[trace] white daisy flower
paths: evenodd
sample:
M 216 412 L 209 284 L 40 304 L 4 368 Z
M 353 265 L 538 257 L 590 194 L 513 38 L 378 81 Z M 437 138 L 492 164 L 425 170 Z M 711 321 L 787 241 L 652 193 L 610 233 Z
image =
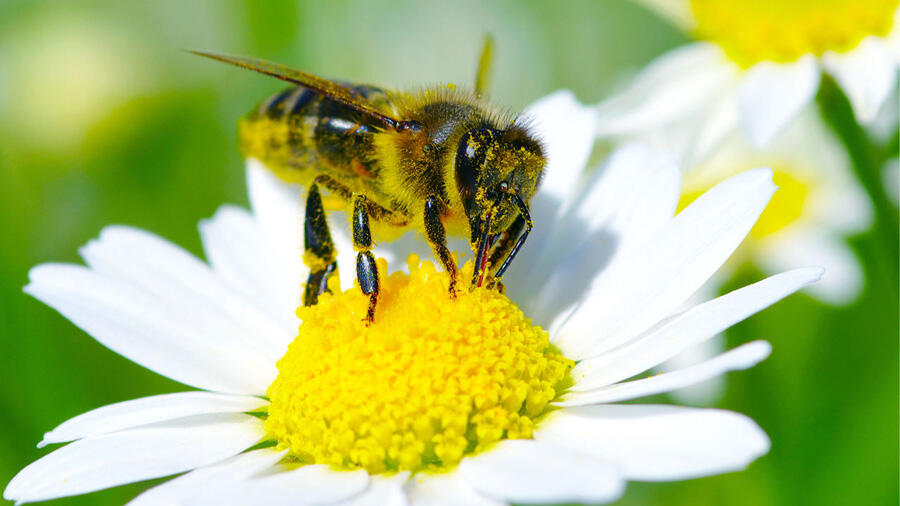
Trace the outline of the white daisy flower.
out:
M 378 321 L 367 330 L 361 321 L 366 303 L 358 289 L 323 297 L 316 306 L 300 309 L 300 332 L 295 312 L 302 278 L 299 189 L 282 183 L 253 161 L 247 165 L 252 212 L 226 205 L 200 227 L 208 264 L 153 235 L 128 227 L 108 227 L 81 251 L 88 266 L 47 264 L 33 268 L 26 291 L 54 308 L 112 350 L 144 366 L 200 391 L 154 396 L 106 406 L 75 417 L 47 433 L 40 445 L 67 443 L 22 470 L 7 486 L 3 497 L 20 503 L 85 493 L 116 485 L 184 473 L 139 495 L 131 504 L 503 504 L 514 502 L 612 501 L 622 494 L 626 480 L 657 481 L 678 480 L 742 469 L 770 448 L 765 433 L 747 416 L 720 410 L 614 403 L 681 388 L 761 361 L 771 350 L 765 341 L 750 342 L 698 365 L 666 374 L 626 381 L 812 282 L 822 273 L 814 268 L 786 272 L 680 312 L 679 307 L 722 264 L 750 230 L 775 190 L 769 169 L 751 170 L 717 185 L 675 216 L 680 175 L 676 165 L 649 149 L 630 145 L 616 152 L 599 172 L 580 180 L 594 134 L 592 113 L 561 91 L 531 108 L 547 141 L 550 161 L 546 185 L 534 203 L 536 234 L 505 278 L 507 289 L 533 321 L 495 290 L 462 291 L 455 303 L 446 299 L 446 276 L 413 259 L 407 273 L 385 275 Z
M 599 104 L 599 136 L 639 136 L 675 148 L 688 168 L 700 162 L 732 131 L 739 128 L 754 147 L 766 147 L 814 99 L 823 69 L 832 75 L 848 96 L 859 122 L 870 123 L 895 86 L 900 54 L 900 12 L 897 0 L 872 0 L 861 2 L 852 0 L 779 2 L 775 1 L 729 2 L 714 0 L 641 0 L 699 40 L 665 53 L 650 64 L 627 89 Z
M 867 195 L 852 174 L 847 155 L 822 122 L 814 109 L 808 108 L 767 150 L 754 149 L 742 136 L 733 135 L 703 163 L 683 175 L 683 189 L 680 207 L 684 206 L 716 184 L 749 168 L 766 164 L 774 169 L 774 182 L 779 188 L 743 245 L 720 273 L 724 275 L 743 262 L 751 261 L 766 272 L 773 273 L 801 265 L 817 265 L 825 267 L 826 273 L 821 282 L 809 286 L 805 291 L 824 302 L 840 306 L 856 299 L 863 288 L 864 276 L 857 258 L 843 238 L 868 229 L 872 222 L 872 207 Z

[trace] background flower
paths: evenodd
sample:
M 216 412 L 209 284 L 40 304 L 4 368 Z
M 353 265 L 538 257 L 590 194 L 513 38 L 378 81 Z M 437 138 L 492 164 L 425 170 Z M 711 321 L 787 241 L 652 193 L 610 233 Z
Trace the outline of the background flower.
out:
M 859 122 L 871 123 L 892 92 L 896 92 L 896 78 L 900 57 L 900 11 L 895 0 L 860 3 L 851 1 L 823 2 L 722 2 L 702 0 L 647 1 L 641 2 L 656 10 L 698 41 L 661 54 L 625 89 L 598 104 L 599 136 L 641 136 L 677 151 L 688 169 L 701 162 L 735 129 L 739 129 L 753 147 L 766 148 L 815 98 L 823 70 L 833 75 L 848 97 Z

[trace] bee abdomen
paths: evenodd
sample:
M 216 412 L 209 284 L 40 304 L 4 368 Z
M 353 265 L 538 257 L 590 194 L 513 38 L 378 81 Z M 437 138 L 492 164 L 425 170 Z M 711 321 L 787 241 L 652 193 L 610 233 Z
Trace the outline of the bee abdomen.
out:
M 243 150 L 246 156 L 259 159 L 272 169 L 294 172 L 301 183 L 313 172 L 326 172 L 347 183 L 349 179 L 371 179 L 377 176 L 378 169 L 373 160 L 373 134 L 380 126 L 373 123 L 372 119 L 345 105 L 331 100 L 312 90 L 298 86 L 283 90 L 269 97 L 250 113 L 241 126 L 241 138 Z M 371 86 L 340 83 L 347 88 L 373 103 L 391 104 L 384 90 Z

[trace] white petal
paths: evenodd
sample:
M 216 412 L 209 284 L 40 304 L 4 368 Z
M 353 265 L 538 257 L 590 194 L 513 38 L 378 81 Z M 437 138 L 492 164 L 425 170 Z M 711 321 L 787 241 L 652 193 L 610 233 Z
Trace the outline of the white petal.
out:
M 614 151 L 605 166 L 587 182 L 586 189 L 573 204 L 571 213 L 557 222 L 544 225 L 551 233 L 540 261 L 529 270 L 527 282 L 518 286 L 512 280 L 508 285 L 510 293 L 522 292 L 534 296 L 528 313 L 539 322 L 548 322 L 563 309 L 572 305 L 581 298 L 595 276 L 607 266 L 614 256 L 624 254 L 633 245 L 644 241 L 672 218 L 678 201 L 681 174 L 678 168 L 667 154 L 639 144 L 628 144 Z
M 291 285 L 277 269 L 277 258 L 273 253 L 267 238 L 255 219 L 247 210 L 234 206 L 226 205 L 219 208 L 214 216 L 208 220 L 201 221 L 199 228 L 206 257 L 216 273 L 235 287 L 246 292 L 255 300 L 277 321 L 283 321 L 286 326 L 294 328 L 298 325 L 295 313 L 296 306 L 291 304 L 298 292 L 298 287 Z
M 832 235 L 825 230 L 806 227 L 783 232 L 781 236 L 772 238 L 764 243 L 758 255 L 759 263 L 767 270 L 778 270 L 803 265 L 818 265 L 825 268 L 821 281 L 807 288 L 809 293 L 824 302 L 836 305 L 843 305 L 854 301 L 862 291 L 864 280 L 862 268 L 856 255 L 845 243 L 843 239 Z
M 553 404 L 560 406 L 579 406 L 592 404 L 609 403 L 638 398 L 663 393 L 698 384 L 721 375 L 729 371 L 746 369 L 755 365 L 767 357 L 771 351 L 771 345 L 765 341 L 755 341 L 738 347 L 709 360 L 686 368 L 641 379 L 620 383 L 586 391 L 572 392 L 565 395 L 562 400 Z
M 692 170 L 706 160 L 726 138 L 736 130 L 739 122 L 738 101 L 739 85 L 733 85 L 726 88 L 717 99 L 711 97 L 709 111 L 697 122 L 696 131 L 689 138 L 689 144 L 684 155 L 682 164 L 685 171 Z M 680 125 L 681 128 L 690 129 L 691 125 Z
M 457 470 L 456 472 L 437 474 L 426 474 L 420 473 L 412 477 L 406 487 L 407 497 L 411 506 L 439 506 L 456 505 L 479 506 L 502 506 L 507 503 L 496 501 L 478 493 L 461 477 Z
M 824 66 L 832 74 L 847 96 L 859 121 L 865 123 L 872 121 L 891 90 L 896 88 L 897 62 L 886 44 L 876 37 L 871 36 L 864 39 L 857 48 L 845 53 L 827 52 L 823 57 Z
M 537 441 L 550 442 L 574 449 L 614 463 L 628 479 L 652 481 L 680 480 L 739 470 L 744 468 L 757 458 L 768 452 L 769 441 L 765 434 L 752 420 L 741 414 L 718 410 L 646 405 L 608 405 L 565 409 L 552 413 L 535 434 Z
M 667 321 L 640 338 L 605 354 L 578 363 L 572 371 L 572 376 L 575 380 L 574 391 L 588 390 L 611 384 L 628 378 L 652 368 L 756 313 L 807 285 L 820 279 L 823 271 L 819 268 L 805 268 L 779 274 L 737 290 L 695 307 Z
M 197 311 L 194 304 L 186 305 L 160 299 L 128 283 L 115 280 L 81 266 L 54 264 L 44 264 L 34 268 L 29 272 L 30 282 L 25 291 L 55 309 L 110 349 L 141 365 L 175 380 L 205 390 L 241 394 L 262 394 L 277 374 L 272 356 L 259 345 L 255 346 L 228 330 L 219 330 L 223 322 L 214 323 L 215 315 Z
M 197 469 L 152 488 L 141 494 L 127 504 L 131 506 L 176 505 L 201 504 L 204 499 L 217 503 L 212 496 L 223 485 L 245 480 L 272 467 L 281 460 L 285 452 L 269 448 L 250 451 L 237 455 L 217 464 Z
M 771 62 L 758 63 L 748 70 L 740 86 L 738 101 L 739 112 L 742 124 L 751 144 L 758 148 L 767 147 L 791 120 L 797 116 L 803 108 L 811 102 L 817 90 L 821 72 L 814 56 L 807 55 L 795 62 L 782 64 Z
M 407 470 L 393 475 L 376 475 L 370 476 L 370 480 L 368 488 L 358 496 L 346 502 L 347 506 L 406 506 L 408 503 L 404 487 L 408 481 L 410 474 Z
M 4 498 L 20 502 L 37 501 L 85 493 L 128 483 L 175 474 L 221 461 L 236 454 L 258 442 L 264 435 L 263 424 L 258 418 L 241 414 L 218 414 L 197 416 L 80 440 L 58 449 L 26 467 L 13 478 L 4 492 Z
M 687 33 L 696 27 L 696 19 L 694 18 L 689 0 L 637 0 L 637 3 L 642 4 L 662 17 L 673 23 L 677 27 Z
M 895 157 L 885 161 L 885 162 L 882 168 L 882 183 L 889 197 L 895 206 L 900 206 L 900 158 Z
M 532 440 L 504 440 L 487 452 L 464 459 L 459 468 L 460 475 L 473 487 L 481 493 L 499 500 L 518 503 L 584 502 L 589 503 L 609 502 L 622 495 L 624 488 L 624 483 L 615 467 L 606 461 L 593 458 L 577 451 Z
M 717 404 L 725 394 L 726 388 L 726 377 L 722 375 L 707 380 L 694 385 L 687 386 L 668 393 L 674 404 L 703 407 L 708 407 Z M 663 372 L 683 369 L 705 361 L 724 352 L 727 348 L 724 334 L 719 333 L 695 346 L 686 350 L 658 367 Z
M 542 180 L 540 191 L 565 201 L 579 179 L 586 164 L 596 138 L 595 133 L 596 116 L 592 108 L 586 107 L 579 103 L 572 92 L 568 90 L 561 90 L 543 98 L 526 109 L 521 115 L 531 123 L 533 131 L 543 144 L 548 162 Z
M 283 355 L 285 346 L 295 334 L 294 329 L 282 320 L 274 320 L 265 313 L 265 301 L 259 301 L 234 288 L 218 276 L 204 263 L 181 248 L 153 234 L 136 228 L 123 226 L 107 226 L 102 230 L 99 238 L 91 241 L 78 251 L 93 271 L 141 290 L 167 304 L 173 314 L 182 314 L 210 331 L 220 333 L 218 340 L 225 341 L 225 333 L 239 345 L 263 349 L 276 359 Z
M 302 261 L 303 245 L 304 194 L 300 185 L 284 183 L 280 180 L 260 162 L 254 159 L 247 159 L 246 164 L 247 187 L 250 203 L 255 216 L 268 239 L 274 255 L 278 261 L 277 270 L 283 277 L 285 285 L 295 288 L 294 294 L 289 303 L 295 307 L 299 307 L 301 290 L 307 271 Z
M 730 86 L 737 74 L 737 68 L 729 62 L 719 47 L 709 43 L 697 42 L 674 49 L 657 58 L 647 66 L 626 90 L 603 101 L 597 107 L 598 122 L 597 131 L 598 136 L 630 135 L 650 130 L 685 119 L 707 109 L 711 98 L 717 97 Z
M 38 447 L 80 439 L 85 437 L 96 436 L 153 423 L 196 415 L 218 413 L 231 413 L 250 412 L 268 404 L 266 400 L 257 397 L 220 394 L 199 391 L 168 394 L 141 398 L 108 405 L 87 412 L 70 419 L 45 434 Z
M 307 465 L 291 469 L 279 464 L 262 474 L 223 484 L 215 490 L 206 494 L 210 500 L 198 501 L 202 504 L 215 504 L 219 506 L 259 504 L 270 506 L 284 505 L 289 506 L 334 503 L 350 499 L 364 491 L 369 483 L 369 476 L 364 470 L 346 471 L 336 470 L 324 465 Z
M 629 255 L 621 256 L 593 282 L 590 294 L 567 320 L 557 318 L 549 331 L 566 356 L 577 360 L 592 357 L 629 341 L 671 313 L 703 284 L 724 262 L 748 233 L 774 192 L 771 169 L 756 169 L 735 176 L 721 183 L 701 196 L 674 218 L 671 223 L 639 248 L 632 248 Z

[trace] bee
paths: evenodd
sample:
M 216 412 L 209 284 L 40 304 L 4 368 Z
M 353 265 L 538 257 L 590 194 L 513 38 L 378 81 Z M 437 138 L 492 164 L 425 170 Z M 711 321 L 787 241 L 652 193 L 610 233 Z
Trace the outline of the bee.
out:
M 353 245 L 357 252 L 356 273 L 360 288 L 370 298 L 365 322 L 373 323 L 379 296 L 379 279 L 372 250 L 374 229 L 379 240 L 389 240 L 412 228 L 422 232 L 437 259 L 449 275 L 449 298 L 455 298 L 458 288 L 458 270 L 447 244 L 447 234 L 468 237 L 476 262 L 471 286 L 496 286 L 533 229 L 528 207 L 541 179 L 546 162 L 543 146 L 530 130 L 526 120 L 500 112 L 484 99 L 492 52 L 492 41 L 487 37 L 480 57 L 473 91 L 458 90 L 452 85 L 400 92 L 370 85 L 331 81 L 281 65 L 257 59 L 199 51 L 193 53 L 274 77 L 294 85 L 268 98 L 240 121 L 239 134 L 243 156 L 257 159 L 283 179 L 308 186 L 305 212 L 303 261 L 311 269 L 303 295 L 303 305 L 313 305 L 328 288 L 328 279 L 337 272 L 336 254 L 325 216 L 321 192 L 324 188 L 351 217 Z

